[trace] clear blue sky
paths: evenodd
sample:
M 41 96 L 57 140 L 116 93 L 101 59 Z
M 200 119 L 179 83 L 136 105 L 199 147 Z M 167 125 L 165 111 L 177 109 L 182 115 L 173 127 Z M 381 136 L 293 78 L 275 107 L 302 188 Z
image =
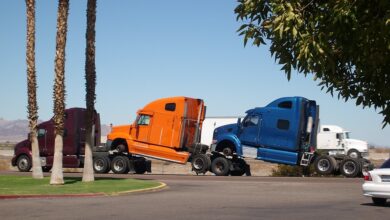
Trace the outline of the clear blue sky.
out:
M 316 100 L 321 107 L 321 120 L 323 124 L 337 124 L 353 132 L 353 137 L 380 145 L 390 146 L 390 126 L 382 130 L 382 117 L 373 109 L 364 109 L 360 106 L 355 106 L 354 101 L 345 102 L 321 91 L 311 76 L 305 77 L 299 74 L 293 74 L 291 81 L 287 81 L 286 77 L 270 54 L 267 45 L 260 48 L 248 46 L 244 49 L 242 38 L 237 35 L 236 31 L 240 24 L 235 19 L 234 9 L 237 3 L 232 0 L 207 0 L 187 1 L 183 0 L 149 1 L 121 0 L 98 0 L 96 31 L 97 109 L 101 114 L 102 123 L 124 124 L 129 123 L 135 118 L 135 111 L 156 98 L 175 96 L 188 96 L 204 99 L 208 108 L 207 116 L 228 116 L 243 115 L 246 109 L 265 105 L 277 98 L 285 96 L 302 96 Z M 27 118 L 25 43 L 26 28 L 25 5 L 24 0 L 0 0 L 0 7 L 0 101 L 0 117 L 9 120 Z M 36 11 L 36 58 L 38 81 L 38 99 L 40 120 L 46 120 L 52 116 L 52 91 L 54 75 L 54 66 L 57 0 L 37 0 Z M 86 9 L 86 0 L 70 0 L 70 5 L 66 51 L 66 107 L 85 106 L 84 68 Z

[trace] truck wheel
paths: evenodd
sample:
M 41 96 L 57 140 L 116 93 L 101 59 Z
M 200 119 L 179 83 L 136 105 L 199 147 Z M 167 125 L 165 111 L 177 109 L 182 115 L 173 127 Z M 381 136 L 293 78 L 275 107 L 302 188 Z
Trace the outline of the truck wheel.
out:
M 354 149 L 353 149 L 349 151 L 348 152 L 348 156 L 352 158 L 359 159 L 357 158 L 361 158 L 361 153 Z
M 232 147 L 227 147 L 222 150 L 222 151 L 224 155 L 228 156 L 232 156 L 233 154 L 233 152 Z
M 380 198 L 372 197 L 372 200 L 375 205 L 384 206 L 386 203 L 387 199 L 385 198 Z
M 235 161 L 232 162 L 236 164 L 235 170 L 230 171 L 230 175 L 233 176 L 241 176 L 245 174 L 246 172 L 247 166 L 248 166 L 244 160 L 240 158 Z
M 121 174 L 128 173 L 129 169 L 129 165 L 128 167 L 129 162 L 127 157 L 125 156 L 115 156 L 111 163 L 111 169 L 114 173 L 119 174 Z
M 192 170 L 196 172 L 196 174 L 202 173 L 203 174 L 207 172 L 208 171 L 211 164 L 211 161 L 209 157 L 205 154 L 197 154 L 193 156 L 191 163 L 192 167 Z
M 106 156 L 98 156 L 93 159 L 93 168 L 96 174 L 97 173 L 108 173 L 110 170 L 110 159 Z
M 17 166 L 19 171 L 22 172 L 29 172 L 32 166 L 31 159 L 26 155 L 22 155 L 18 157 L 17 162 Z
M 315 159 L 314 164 L 316 172 L 320 175 L 328 175 L 333 173 L 336 169 L 337 162 L 336 161 L 334 158 L 327 155 L 321 155 Z
M 358 160 L 357 160 L 353 158 L 350 158 L 343 160 L 341 163 L 340 171 L 342 175 L 346 176 L 344 177 L 352 178 L 358 176 L 358 175 L 360 172 L 360 166 Z
M 115 148 L 118 152 L 119 153 L 126 153 L 127 151 L 127 146 L 124 144 L 118 144 Z
M 229 161 L 224 157 L 218 157 L 212 161 L 211 165 L 211 169 L 213 173 L 217 176 L 225 176 L 229 175 L 230 167 L 230 161 Z

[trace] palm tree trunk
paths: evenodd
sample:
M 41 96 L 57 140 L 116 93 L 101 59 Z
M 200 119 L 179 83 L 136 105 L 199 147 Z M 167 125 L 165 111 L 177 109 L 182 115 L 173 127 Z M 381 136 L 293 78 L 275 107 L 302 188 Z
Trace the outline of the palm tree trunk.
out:
M 30 137 L 32 149 L 32 177 L 35 179 L 43 179 L 43 174 L 41 164 L 37 134 L 38 107 L 36 97 L 36 89 L 37 87 L 36 82 L 35 59 L 35 0 L 26 0 L 27 16 L 27 39 L 26 52 L 27 72 L 28 110 L 28 114 L 30 133 Z
M 55 136 L 55 148 L 53 165 L 51 177 L 50 184 L 57 185 L 64 184 L 63 175 L 63 141 L 64 127 L 65 105 L 65 50 L 66 42 L 67 26 L 67 22 L 69 6 L 69 0 L 59 0 L 57 19 L 57 27 L 56 46 L 55 69 L 55 76 L 53 93 L 54 103 L 54 110 Z
M 86 60 L 85 67 L 86 89 L 86 105 L 87 109 L 86 116 L 86 136 L 85 155 L 83 175 L 82 182 L 90 182 L 94 181 L 93 161 L 92 148 L 94 142 L 92 133 L 96 132 L 92 128 L 94 121 L 94 116 L 95 108 L 94 110 L 95 96 L 96 79 L 95 62 L 95 34 L 96 12 L 96 0 L 88 0 L 87 9 L 87 20 L 86 43 Z
M 55 149 L 54 156 L 53 165 L 50 182 L 51 185 L 62 185 L 64 184 L 63 173 L 63 135 L 61 134 L 56 134 L 55 137 Z

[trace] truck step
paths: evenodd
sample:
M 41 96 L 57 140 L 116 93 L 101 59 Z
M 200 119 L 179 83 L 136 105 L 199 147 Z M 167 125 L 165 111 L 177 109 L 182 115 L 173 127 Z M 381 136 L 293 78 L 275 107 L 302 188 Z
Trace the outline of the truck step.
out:
M 300 161 L 300 165 L 303 166 L 309 166 L 312 158 L 313 157 L 313 153 L 308 152 L 304 152 L 306 153 L 302 154 L 302 157 Z

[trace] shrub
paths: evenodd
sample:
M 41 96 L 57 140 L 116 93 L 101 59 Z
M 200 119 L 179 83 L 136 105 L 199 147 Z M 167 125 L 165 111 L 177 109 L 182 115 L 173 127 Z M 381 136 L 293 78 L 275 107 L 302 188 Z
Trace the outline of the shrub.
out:
M 305 173 L 304 167 L 300 166 L 281 165 L 278 165 L 277 169 L 272 169 L 272 176 L 287 176 L 291 177 L 304 176 L 308 176 L 312 173 L 314 173 L 314 167 L 310 166 L 308 174 L 307 172 Z

